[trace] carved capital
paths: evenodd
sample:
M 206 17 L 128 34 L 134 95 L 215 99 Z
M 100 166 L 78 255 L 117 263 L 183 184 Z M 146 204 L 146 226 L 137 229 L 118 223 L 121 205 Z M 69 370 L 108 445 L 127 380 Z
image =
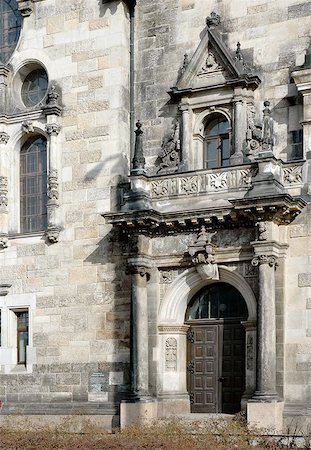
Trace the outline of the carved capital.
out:
M 129 269 L 129 273 L 132 274 L 138 274 L 142 277 L 146 276 L 145 275 L 149 276 L 149 272 L 147 268 L 142 266 L 130 266 Z
M 1 133 L 0 131 L 0 144 L 7 144 L 8 141 L 10 137 L 6 132 L 2 131 Z
M 50 242 L 52 244 L 56 243 L 59 241 L 59 237 L 61 230 L 61 228 L 57 226 L 49 226 L 45 233 L 46 236 L 49 243 Z
M 271 267 L 277 266 L 278 265 L 276 256 L 270 255 L 258 255 L 253 258 L 251 263 L 253 266 L 257 266 L 263 264 L 267 264 Z
M 50 135 L 57 136 L 59 133 L 61 129 L 61 126 L 59 124 L 53 123 L 51 124 L 47 124 L 45 128 L 48 134 Z

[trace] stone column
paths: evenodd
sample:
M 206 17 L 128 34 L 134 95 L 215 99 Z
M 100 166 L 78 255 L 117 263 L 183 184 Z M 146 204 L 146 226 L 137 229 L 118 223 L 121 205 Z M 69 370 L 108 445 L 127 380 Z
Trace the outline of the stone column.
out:
M 234 97 L 234 134 L 233 138 L 234 146 L 234 154 L 231 156 L 230 161 L 233 164 L 243 164 L 243 141 L 245 140 L 246 128 L 245 106 L 241 97 Z M 245 126 L 241 125 L 245 122 Z
M 190 161 L 190 143 L 191 139 L 190 122 L 190 114 L 188 105 L 181 105 L 180 108 L 182 114 L 182 164 L 183 170 L 191 170 L 193 165 L 192 161 Z
M 137 265 L 131 262 L 130 269 L 132 279 L 131 282 L 131 393 L 128 399 L 121 402 L 120 413 L 120 424 L 121 428 L 136 423 L 147 423 L 151 421 L 156 417 L 157 411 L 157 405 L 149 394 L 149 366 L 148 362 L 149 356 L 148 304 L 147 299 L 147 281 L 149 274 L 148 270 L 145 265 L 139 265 L 141 258 L 137 258 Z
M 46 126 L 46 130 L 50 137 L 49 148 L 49 159 L 48 182 L 48 193 L 47 191 L 48 198 L 47 205 L 48 225 L 46 235 L 50 243 L 58 242 L 59 234 L 61 229 L 58 216 L 59 199 L 58 182 L 58 150 L 57 137 L 61 129 L 60 125 L 56 123 L 48 123 Z
M 149 396 L 148 352 L 148 321 L 147 298 L 147 271 L 145 267 L 132 267 L 131 302 L 131 357 L 132 365 L 131 370 L 132 394 L 134 394 L 137 399 L 142 399 Z
M 7 89 L 7 79 L 10 71 L 7 67 L 0 64 L 0 112 L 4 113 L 6 109 Z
M 9 135 L 3 130 L 0 134 L 0 170 L 1 168 L 0 177 L 0 249 L 3 249 L 7 247 L 8 237 L 8 176 L 8 166 L 7 161 L 6 146 L 9 139 Z
M 276 387 L 276 333 L 275 310 L 275 278 L 274 274 L 276 262 L 276 256 L 261 254 L 255 256 L 251 263 L 255 266 L 259 266 L 259 294 L 258 311 L 257 334 L 258 343 L 257 346 L 258 350 L 257 365 L 257 383 L 256 390 L 254 398 L 270 401 L 269 400 L 277 400 Z
M 250 426 L 264 429 L 266 433 L 278 434 L 283 431 L 283 413 L 284 403 L 278 397 L 276 390 L 276 319 L 275 284 L 275 273 L 278 256 L 282 256 L 282 252 L 284 252 L 284 246 L 275 241 L 268 241 L 267 238 L 274 238 L 275 228 L 274 224 L 265 221 L 264 226 L 258 227 L 258 240 L 252 243 L 255 255 L 252 261 L 253 266 L 258 266 L 259 274 L 259 293 L 257 313 L 257 369 L 256 390 L 253 396 L 247 403 L 247 419 Z

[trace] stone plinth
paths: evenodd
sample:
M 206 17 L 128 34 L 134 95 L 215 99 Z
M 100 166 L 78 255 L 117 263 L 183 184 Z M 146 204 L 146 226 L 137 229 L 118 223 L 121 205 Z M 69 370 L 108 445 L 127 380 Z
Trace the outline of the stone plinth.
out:
M 283 431 L 283 416 L 284 402 L 278 401 L 266 402 L 262 402 L 250 401 L 247 405 L 247 422 L 249 427 L 259 429 L 267 434 L 281 434 Z
M 120 427 L 121 429 L 131 425 L 138 424 L 146 425 L 150 424 L 157 416 L 157 402 L 152 400 L 140 400 L 136 402 L 121 402 L 120 407 Z

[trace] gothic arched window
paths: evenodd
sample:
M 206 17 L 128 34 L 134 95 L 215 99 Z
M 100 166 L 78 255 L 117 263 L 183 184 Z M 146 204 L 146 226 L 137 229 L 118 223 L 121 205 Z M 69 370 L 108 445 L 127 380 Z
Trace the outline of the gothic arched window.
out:
M 205 168 L 211 169 L 218 167 L 229 166 L 230 162 L 231 151 L 230 146 L 230 134 L 229 123 L 225 116 L 219 114 L 214 116 L 212 120 L 208 122 L 205 128 L 204 135 L 205 144 L 204 161 Z
M 19 38 L 21 27 L 21 21 L 22 17 L 20 12 L 18 8 L 16 0 L 1 0 L 0 5 L 0 62 L 4 64 L 8 61 L 14 50 L 16 45 Z
M 26 141 L 22 147 L 20 157 L 20 232 L 31 232 L 45 230 L 47 223 L 47 210 L 46 206 L 47 202 L 47 142 L 45 137 L 41 136 L 33 136 Z

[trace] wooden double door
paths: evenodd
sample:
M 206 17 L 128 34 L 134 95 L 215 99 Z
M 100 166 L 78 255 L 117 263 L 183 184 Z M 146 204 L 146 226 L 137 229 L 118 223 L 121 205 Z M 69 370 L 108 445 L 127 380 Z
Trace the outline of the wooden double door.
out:
M 191 324 L 188 334 L 188 361 L 187 366 L 188 388 L 190 396 L 191 408 L 191 412 L 206 413 L 225 413 L 232 414 L 240 411 L 241 398 L 245 389 L 245 330 L 240 321 L 236 320 L 216 320 L 203 323 L 199 323 Z

